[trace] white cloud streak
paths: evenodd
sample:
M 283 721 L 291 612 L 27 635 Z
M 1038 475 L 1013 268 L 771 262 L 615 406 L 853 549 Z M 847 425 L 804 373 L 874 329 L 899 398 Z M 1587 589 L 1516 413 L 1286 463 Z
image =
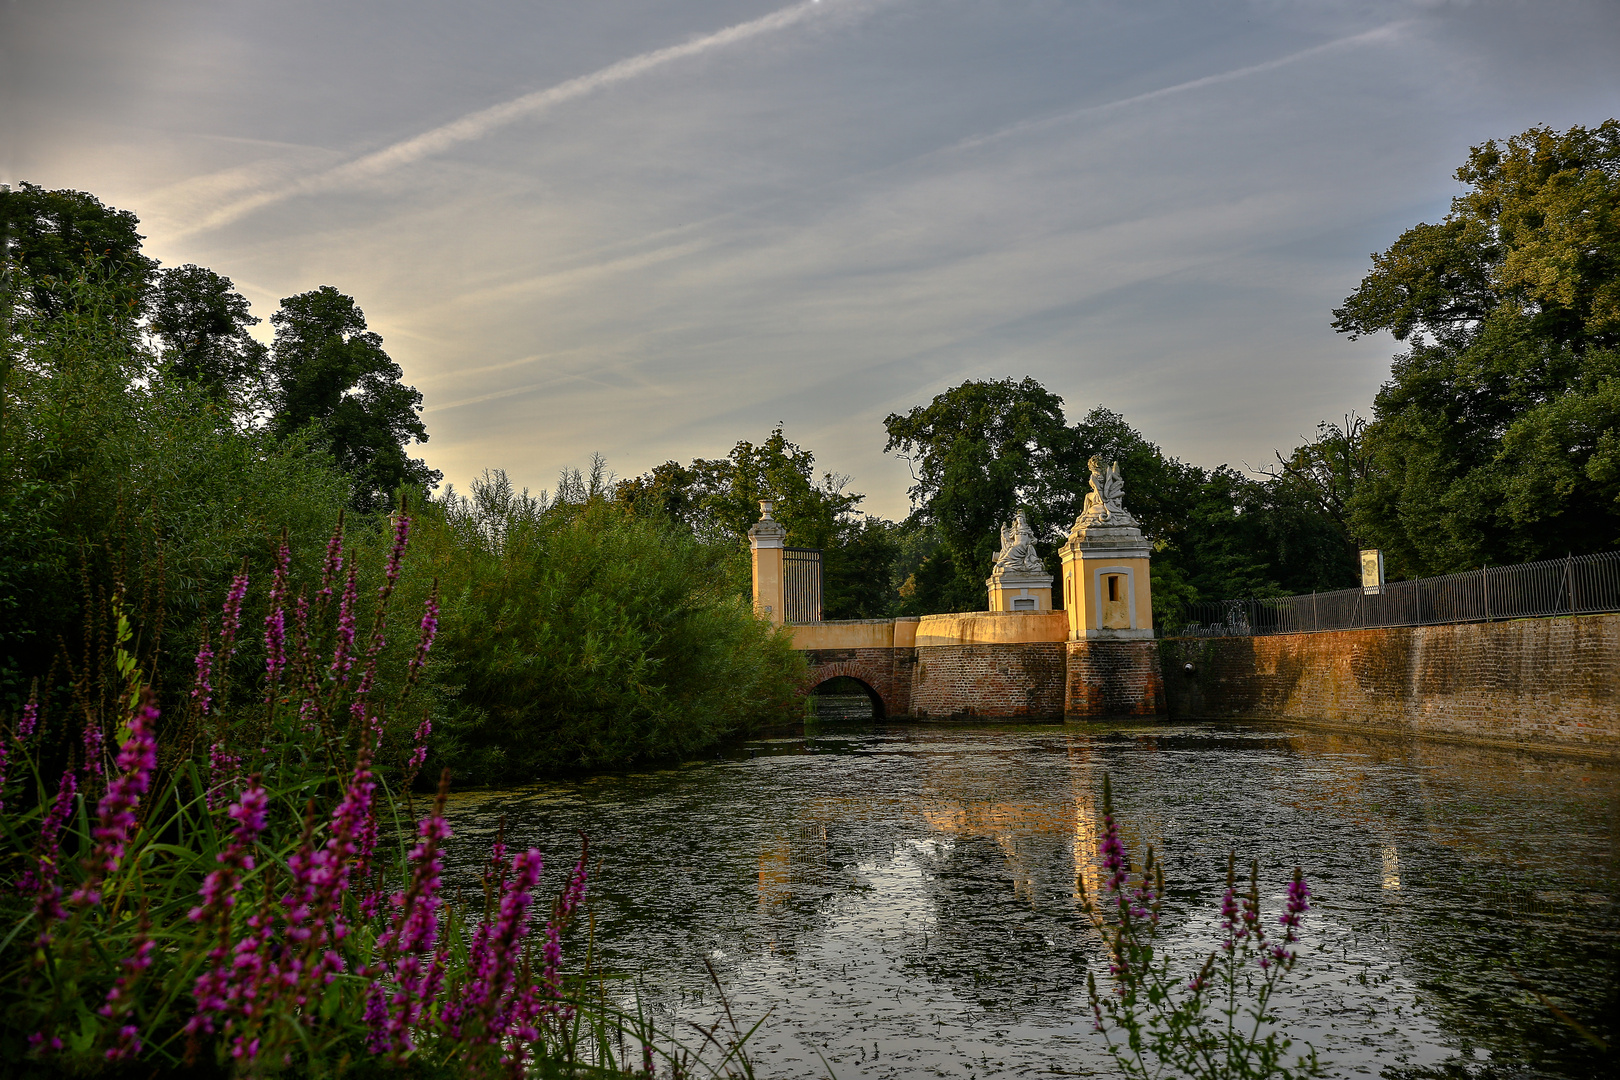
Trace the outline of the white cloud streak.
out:
M 189 235 L 229 224 L 255 211 L 298 196 L 354 186 L 468 142 L 478 140 L 507 125 L 542 115 L 558 106 L 682 60 L 791 28 L 834 7 L 822 0 L 803 0 L 792 6 L 679 44 L 629 57 L 585 75 L 465 115 L 453 121 L 309 177 L 232 202 L 178 235 Z
M 1058 115 L 1020 122 L 990 133 L 961 141 L 947 149 L 954 150 L 966 149 L 1093 115 L 1112 111 L 1269 72 L 1342 48 L 1391 40 L 1412 21 L 1401 20 L 1385 24 L 1368 31 L 1336 39 L 1270 60 L 1206 76 L 1115 100 L 1068 111 Z

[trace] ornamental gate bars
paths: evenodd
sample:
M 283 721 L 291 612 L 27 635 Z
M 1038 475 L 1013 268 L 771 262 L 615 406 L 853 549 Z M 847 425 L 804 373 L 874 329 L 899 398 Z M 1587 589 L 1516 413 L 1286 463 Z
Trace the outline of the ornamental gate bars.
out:
M 783 564 L 785 621 L 793 625 L 819 624 L 822 620 L 823 574 L 821 549 L 784 548 Z
M 1546 616 L 1620 612 L 1620 551 L 1507 566 L 1495 566 L 1454 574 L 1389 583 L 1377 589 L 1354 588 L 1296 596 L 1201 602 L 1185 606 L 1158 631 L 1159 637 L 1200 637 L 1268 635 L 1376 627 L 1415 626 Z

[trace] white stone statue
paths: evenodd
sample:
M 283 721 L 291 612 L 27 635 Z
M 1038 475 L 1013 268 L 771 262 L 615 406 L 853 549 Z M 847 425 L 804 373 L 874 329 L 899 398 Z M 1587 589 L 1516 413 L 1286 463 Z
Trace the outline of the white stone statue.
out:
M 1033 534 L 1024 512 L 1019 510 L 1013 523 L 1001 528 L 1002 545 L 995 562 L 993 573 L 1000 574 L 1007 572 L 1045 574 L 1046 570 L 1035 548 Z
M 1128 526 L 1136 526 L 1136 520 L 1122 505 L 1124 485 L 1117 460 L 1104 468 L 1099 459 L 1094 457 L 1089 460 L 1091 490 L 1086 495 L 1082 511 L 1076 522 L 1076 527 L 1102 524 Z

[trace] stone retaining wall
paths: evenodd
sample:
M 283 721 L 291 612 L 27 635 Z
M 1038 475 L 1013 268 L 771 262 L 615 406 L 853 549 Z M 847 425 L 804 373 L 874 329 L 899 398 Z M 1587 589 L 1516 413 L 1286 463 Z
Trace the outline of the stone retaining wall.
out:
M 1052 720 L 1063 718 L 1066 675 L 1064 642 L 1027 642 L 987 644 L 949 645 L 917 648 L 910 698 L 911 716 L 928 720 L 967 719 L 1007 719 Z
M 1103 641 L 1081 640 L 1066 642 L 1066 717 L 1073 721 L 1162 717 L 1166 716 L 1166 696 L 1158 645 L 1155 641 Z
M 1164 639 L 1159 644 L 1170 716 L 1177 719 L 1273 718 L 1369 731 L 1414 734 L 1529 747 L 1539 746 L 1606 755 L 1620 753 L 1620 614 L 1404 628 L 1390 628 L 1254 637 Z

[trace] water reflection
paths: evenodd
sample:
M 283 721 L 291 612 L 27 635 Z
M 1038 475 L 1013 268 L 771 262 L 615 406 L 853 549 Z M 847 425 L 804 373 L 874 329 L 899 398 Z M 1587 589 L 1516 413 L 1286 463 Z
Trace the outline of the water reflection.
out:
M 547 847 L 559 874 L 577 829 L 589 832 L 606 865 L 595 899 L 599 942 L 611 966 L 638 976 L 644 1001 L 667 1014 L 707 1022 L 714 1007 L 701 958 L 713 957 L 742 1012 L 775 1011 L 756 1044 L 764 1075 L 826 1075 L 821 1056 L 840 1074 L 1108 1072 L 1083 1002 L 1084 978 L 1102 951 L 1078 904 L 1082 888 L 1095 893 L 1102 879 L 1094 855 L 1102 770 L 1109 771 L 1132 849 L 1150 842 L 1162 852 L 1171 888 L 1167 937 L 1190 958 L 1212 947 L 1228 850 L 1259 857 L 1268 906 L 1276 908 L 1293 865 L 1304 865 L 1322 902 L 1311 918 L 1290 1027 L 1334 1060 L 1334 1075 L 1369 1075 L 1483 1055 L 1560 1076 L 1592 1076 L 1597 1053 L 1554 1019 L 1542 997 L 1608 1039 L 1616 1032 L 1617 769 L 1604 765 L 1434 744 L 1412 744 L 1270 726 L 1170 727 L 1097 732 L 1056 727 L 988 728 L 865 726 L 758 744 L 750 755 L 674 769 L 459 796 L 452 807 L 459 839 L 487 840 L 504 812 L 514 841 Z M 457 876 L 471 889 L 480 846 L 459 845 Z

